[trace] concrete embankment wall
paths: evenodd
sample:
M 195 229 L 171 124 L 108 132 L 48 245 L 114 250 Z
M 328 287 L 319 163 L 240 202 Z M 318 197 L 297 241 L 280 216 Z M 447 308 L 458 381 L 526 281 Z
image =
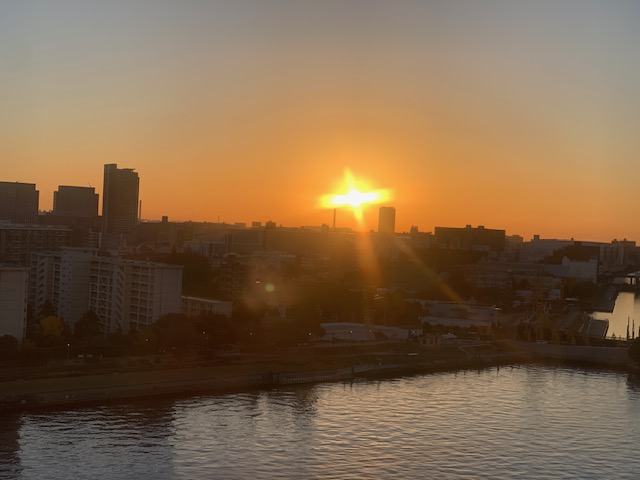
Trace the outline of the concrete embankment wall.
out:
M 273 378 L 273 383 L 280 385 L 289 385 L 305 383 L 315 383 L 337 381 L 351 378 L 354 373 L 354 368 L 346 368 L 342 369 L 339 369 L 327 371 L 309 372 L 286 374 L 276 374 Z
M 495 366 L 522 363 L 528 361 L 530 357 L 526 354 L 522 352 L 513 352 L 509 353 L 493 353 L 471 354 L 463 356 L 449 358 L 435 359 L 426 362 L 422 362 L 395 364 L 388 364 L 355 373 L 358 375 L 369 377 L 388 377 L 400 375 L 412 374 L 431 373 L 456 370 L 479 369 Z
M 242 372 L 225 372 L 216 367 L 183 368 L 90 375 L 83 375 L 17 380 L 0 382 L 0 410 L 30 408 L 122 399 L 158 395 L 195 393 L 200 392 L 237 390 L 245 388 L 252 388 L 270 384 L 272 380 L 269 375 L 255 369 Z
M 267 387 L 279 385 L 345 380 L 359 376 L 386 377 L 410 374 L 485 367 L 523 361 L 525 357 L 521 353 L 499 354 L 493 353 L 416 361 L 409 363 L 362 365 L 327 371 L 315 371 L 280 373 L 272 371 L 274 366 L 258 365 L 248 365 L 241 367 L 206 367 L 163 369 L 145 371 L 112 373 L 17 380 L 0 382 L 0 410 L 24 410 L 41 407 L 60 406 L 91 402 L 100 402 L 158 395 L 205 393 Z
M 154 383 L 108 385 L 101 387 L 67 391 L 48 392 L 39 394 L 33 399 L 37 405 L 50 406 L 67 404 L 132 398 L 159 395 L 182 394 L 217 391 L 237 390 L 247 388 L 260 387 L 269 383 L 269 379 L 262 375 L 245 375 L 245 376 L 225 378 L 206 378 L 194 380 L 177 380 Z
M 583 346 L 563 345 L 529 342 L 505 341 L 510 347 L 526 353 L 537 359 L 576 362 L 599 366 L 620 368 L 628 366 L 628 348 L 607 347 Z

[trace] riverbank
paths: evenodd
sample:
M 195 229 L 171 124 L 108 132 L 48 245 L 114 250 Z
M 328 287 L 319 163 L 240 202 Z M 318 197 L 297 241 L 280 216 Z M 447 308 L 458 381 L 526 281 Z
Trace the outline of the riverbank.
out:
M 623 370 L 628 370 L 632 367 L 629 360 L 627 347 L 611 347 L 576 345 L 569 345 L 555 344 L 543 342 L 526 342 L 510 340 L 504 340 L 503 343 L 515 351 L 518 351 L 525 355 L 532 361 L 551 362 L 585 366 L 590 367 Z
M 277 354 L 251 354 L 205 362 L 171 362 L 140 358 L 130 359 L 116 368 L 112 366 L 62 364 L 49 367 L 22 370 L 20 378 L 0 378 L 0 411 L 24 411 L 43 408 L 57 408 L 89 403 L 100 403 L 155 396 L 207 394 L 278 387 L 297 384 L 352 380 L 359 378 L 385 378 L 417 374 L 482 368 L 523 363 L 549 362 L 599 368 L 629 369 L 626 348 L 571 346 L 526 342 L 503 341 L 491 344 L 485 342 L 420 349 L 413 344 L 354 344 L 331 348 L 319 348 L 307 347 Z
M 417 351 L 404 345 L 396 345 L 348 347 L 326 351 L 310 349 L 275 355 L 259 355 L 243 356 L 221 363 L 202 362 L 197 364 L 100 372 L 83 372 L 79 369 L 61 374 L 52 372 L 47 376 L 29 376 L 0 381 L 0 410 L 27 410 L 164 395 L 184 395 L 213 393 L 261 388 L 274 388 L 285 385 L 350 380 L 362 377 L 384 377 L 441 371 L 476 368 L 520 362 L 526 358 L 519 352 L 507 352 L 483 343 L 478 348 L 450 346 Z

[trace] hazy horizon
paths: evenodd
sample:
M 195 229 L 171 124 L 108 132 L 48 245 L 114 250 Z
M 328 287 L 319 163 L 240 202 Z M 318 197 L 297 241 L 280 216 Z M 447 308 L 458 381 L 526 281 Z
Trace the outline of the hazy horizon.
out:
M 319 196 L 342 191 L 345 168 L 372 189 L 390 189 L 394 196 L 384 204 L 396 207 L 396 231 L 408 231 L 412 224 L 427 232 L 438 226 L 482 225 L 520 235 L 589 240 L 640 239 L 633 194 L 640 167 L 633 157 L 640 141 L 632 128 L 640 114 L 640 60 L 633 50 L 640 42 L 640 5 L 626 2 L 546 1 L 529 4 L 492 0 L 481 2 L 290 1 L 134 2 L 26 1 L 0 3 L 0 157 L 4 163 L 1 180 L 35 183 L 40 193 L 40 210 L 50 210 L 57 185 L 93 186 L 101 196 L 103 165 L 110 162 L 139 172 L 143 219 L 243 222 L 271 220 L 286 226 L 332 224 L 332 212 L 318 207 Z M 365 210 L 365 229 L 377 227 L 377 205 Z M 339 211 L 338 226 L 357 228 L 349 211 Z

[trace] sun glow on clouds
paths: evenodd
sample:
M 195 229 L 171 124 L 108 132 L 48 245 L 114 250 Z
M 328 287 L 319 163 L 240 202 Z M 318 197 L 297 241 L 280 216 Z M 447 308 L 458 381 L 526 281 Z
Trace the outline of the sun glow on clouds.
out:
M 387 189 L 373 189 L 362 181 L 357 181 L 349 170 L 345 169 L 343 184 L 341 189 L 347 193 L 338 193 L 323 195 L 320 199 L 320 204 L 321 208 L 330 208 L 351 207 L 351 208 L 358 223 L 361 227 L 363 220 L 363 208 L 368 204 L 383 203 L 391 199 L 391 191 Z

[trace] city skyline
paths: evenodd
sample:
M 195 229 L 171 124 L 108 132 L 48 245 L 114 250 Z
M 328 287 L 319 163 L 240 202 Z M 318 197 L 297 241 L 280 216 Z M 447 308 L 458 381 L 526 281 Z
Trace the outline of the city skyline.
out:
M 353 197 L 353 191 L 348 195 L 324 195 L 318 203 L 326 202 L 330 197 L 345 203 L 334 208 L 323 206 L 321 208 L 333 215 L 333 224 L 325 223 L 314 225 L 309 223 L 300 225 L 288 225 L 279 223 L 272 220 L 260 221 L 241 219 L 211 219 L 202 221 L 190 219 L 169 219 L 167 215 L 157 219 L 136 218 L 140 211 L 142 199 L 138 199 L 139 178 L 135 168 L 118 168 L 118 164 L 104 164 L 103 184 L 110 183 L 109 179 L 114 171 L 128 179 L 125 182 L 130 183 L 129 176 L 134 183 L 126 188 L 127 195 L 122 195 L 117 199 L 129 211 L 125 215 L 129 220 L 120 219 L 129 225 L 119 234 L 131 233 L 138 222 L 162 222 L 171 221 L 177 223 L 209 223 L 236 226 L 243 225 L 247 228 L 254 228 L 256 224 L 277 226 L 287 228 L 311 228 L 324 226 L 339 229 L 345 229 L 363 233 L 386 233 L 407 234 L 416 229 L 423 233 L 435 233 L 442 227 L 455 229 L 476 228 L 484 229 L 485 225 L 456 225 L 450 224 L 434 225 L 429 231 L 421 230 L 412 222 L 410 229 L 402 230 L 395 228 L 396 206 L 374 199 L 367 201 L 366 197 L 374 192 L 364 192 L 356 191 L 356 198 L 345 200 L 345 197 Z M 95 217 L 100 219 L 103 229 L 106 222 L 103 213 L 105 203 L 109 203 L 97 193 L 95 188 L 69 185 L 59 185 L 54 193 L 53 209 L 47 211 L 38 208 L 40 214 L 55 214 L 56 195 L 61 191 L 75 191 L 82 192 L 83 197 L 89 195 L 94 196 L 93 201 L 101 205 L 100 214 Z M 491 228 L 500 229 L 508 235 L 521 236 L 526 241 L 542 238 L 559 240 L 608 242 L 618 240 L 635 240 L 630 237 L 603 239 L 593 238 L 546 236 L 535 233 L 527 237 L 518 232 L 510 232 L 499 225 L 492 225 Z M 12 187 L 31 188 L 38 194 L 38 185 L 33 183 L 9 182 L 0 180 L 0 184 Z M 341 218 L 347 218 L 348 226 L 337 224 L 335 219 L 339 210 Z M 358 217 L 367 217 L 366 222 Z M 357 204 L 349 204 L 354 200 Z M 349 219 L 354 220 L 350 224 Z
M 115 163 L 133 168 L 139 173 L 143 219 L 243 222 L 272 220 L 285 226 L 332 224 L 333 211 L 318 208 L 318 197 L 340 191 L 345 168 L 374 189 L 390 189 L 394 197 L 384 204 L 396 207 L 396 231 L 408 231 L 413 224 L 428 232 L 438 226 L 484 225 L 524 236 L 610 241 L 614 238 L 640 238 L 632 195 L 640 168 L 634 157 L 638 142 L 632 128 L 639 113 L 640 61 L 632 49 L 640 40 L 635 21 L 640 15 L 640 6 L 618 2 L 541 2 L 534 5 L 516 5 L 500 1 L 399 3 L 374 2 L 218 2 L 214 4 L 155 2 L 93 4 L 27 1 L 0 5 L 0 156 L 3 160 L 3 181 L 35 183 L 40 193 L 40 209 L 50 210 L 57 185 L 91 186 L 102 197 L 102 165 Z M 366 230 L 376 230 L 378 207 L 364 210 Z M 348 210 L 338 210 L 337 226 L 357 226 Z

